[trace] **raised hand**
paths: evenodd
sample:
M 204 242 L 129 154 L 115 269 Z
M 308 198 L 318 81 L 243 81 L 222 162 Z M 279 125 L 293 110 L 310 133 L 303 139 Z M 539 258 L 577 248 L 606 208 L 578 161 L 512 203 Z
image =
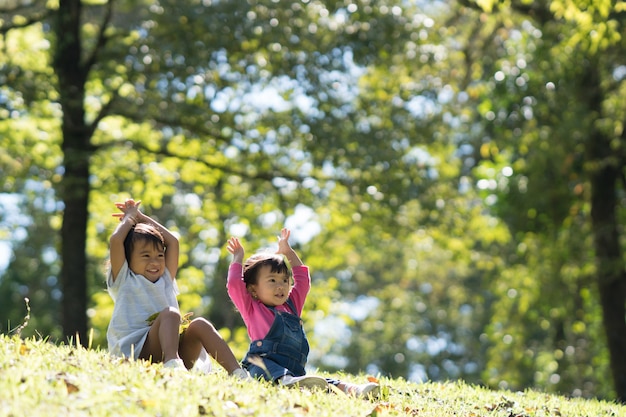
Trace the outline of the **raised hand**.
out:
M 281 229 L 281 233 L 278 237 L 278 249 L 276 253 L 285 255 L 289 254 L 292 250 L 292 249 L 289 244 L 290 230 L 286 228 Z
M 122 213 L 113 213 L 112 216 L 117 217 L 122 221 L 126 217 L 131 217 L 137 223 L 139 220 L 139 207 L 142 201 L 136 201 L 132 199 L 127 199 L 124 203 L 116 202 L 115 205 Z
M 244 253 L 244 249 L 238 238 L 232 236 L 227 243 L 227 249 L 233 256 L 233 262 L 239 263 L 243 262 Z
M 286 228 L 283 228 L 280 235 L 278 237 L 278 249 L 276 253 L 280 254 L 285 256 L 292 267 L 304 265 L 300 259 L 297 254 L 292 248 L 289 243 L 290 230 Z

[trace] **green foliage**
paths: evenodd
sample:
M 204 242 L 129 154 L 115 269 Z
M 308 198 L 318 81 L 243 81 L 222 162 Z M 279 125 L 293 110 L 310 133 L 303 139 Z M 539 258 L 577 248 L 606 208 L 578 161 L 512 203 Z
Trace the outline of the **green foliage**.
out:
M 622 6 L 606 1 L 537 3 L 484 1 L 461 4 L 410 4 L 398 1 L 325 2 L 311 1 L 204 2 L 172 1 L 116 1 L 109 21 L 105 2 L 83 3 L 80 63 L 90 65 L 85 84 L 84 119 L 93 129 L 89 138 L 89 222 L 86 229 L 92 345 L 104 347 L 113 303 L 104 291 L 109 237 L 116 224 L 113 203 L 132 196 L 143 201 L 141 208 L 181 235 L 180 308 L 211 319 L 241 358 L 250 342 L 224 288 L 229 258 L 223 246 L 230 235 L 239 235 L 249 253 L 275 244 L 275 233 L 288 222 L 305 223 L 297 208 L 310 208 L 319 232 L 304 232 L 295 245 L 314 277 L 304 316 L 313 348 L 311 364 L 324 370 L 377 373 L 416 379 L 457 379 L 520 390 L 532 388 L 585 396 L 609 397 L 608 358 L 600 326 L 602 315 L 596 292 L 588 173 L 603 162 L 589 160 L 585 147 L 595 131 L 611 137 L 615 165 L 623 162 L 624 82 Z M 27 236 L 18 240 L 3 216 L 0 231 L 11 239 L 14 258 L 0 279 L 0 322 L 19 323 L 26 294 L 34 306 L 30 328 L 55 340 L 59 335 L 57 275 L 62 261 L 58 254 L 62 209 L 56 191 L 64 172 L 58 78 L 50 65 L 58 44 L 47 17 L 40 23 L 5 30 L 8 20 L 0 20 L 0 118 L 2 193 L 21 195 L 26 222 L 15 227 Z M 601 115 L 588 104 L 597 92 L 587 88 L 592 68 L 602 80 Z M 12 22 L 26 21 L 19 8 L 11 12 Z M 57 11 L 55 2 L 32 6 Z M 449 390 L 448 385 L 434 385 L 426 390 Z M 494 411 L 508 402 L 490 401 Z

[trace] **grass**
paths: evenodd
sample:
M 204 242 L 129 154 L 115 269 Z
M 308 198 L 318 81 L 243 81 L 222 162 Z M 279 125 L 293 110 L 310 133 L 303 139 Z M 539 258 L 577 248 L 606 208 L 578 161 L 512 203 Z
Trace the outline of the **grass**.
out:
M 16 336 L 0 335 L 0 416 L 58 417 L 91 416 L 276 416 L 407 416 L 527 417 L 626 416 L 626 406 L 603 401 L 573 399 L 531 391 L 516 393 L 505 391 L 493 391 L 459 382 L 414 384 L 401 379 L 380 378 L 382 397 L 376 400 L 366 400 L 349 397 L 339 393 L 281 387 L 258 381 L 240 381 L 230 377 L 217 365 L 209 375 L 186 372 L 173 372 L 142 361 L 130 361 L 113 358 L 103 351 L 65 345 L 58 346 L 40 339 L 21 339 Z M 366 376 L 321 374 L 354 382 L 366 382 Z

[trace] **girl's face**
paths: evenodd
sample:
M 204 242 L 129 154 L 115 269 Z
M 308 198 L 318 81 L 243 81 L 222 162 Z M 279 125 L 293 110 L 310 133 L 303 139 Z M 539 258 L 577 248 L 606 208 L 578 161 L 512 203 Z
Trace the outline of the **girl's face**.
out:
M 264 265 L 257 271 L 257 283 L 248 285 L 248 290 L 253 297 L 259 300 L 266 305 L 274 307 L 285 303 L 289 296 L 291 288 L 291 284 L 289 276 L 287 274 L 283 273 L 272 272 L 270 265 Z
M 134 245 L 129 262 L 129 267 L 135 274 L 142 275 L 152 282 L 156 282 L 165 272 L 165 256 L 164 249 L 154 244 L 154 242 L 143 240 L 138 240 Z

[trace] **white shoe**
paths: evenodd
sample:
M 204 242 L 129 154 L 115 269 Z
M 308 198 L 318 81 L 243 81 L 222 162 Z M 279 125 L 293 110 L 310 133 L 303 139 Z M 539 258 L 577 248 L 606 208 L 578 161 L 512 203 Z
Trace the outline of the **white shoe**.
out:
M 379 384 L 372 382 L 360 385 L 355 384 L 351 384 L 345 383 L 346 387 L 344 390 L 347 395 L 354 396 L 360 398 L 367 398 L 369 397 L 376 398 L 379 396 L 380 390 Z
M 241 368 L 236 368 L 230 375 L 235 378 L 242 380 L 252 380 L 252 378 L 249 373 L 245 370 Z
M 173 370 L 178 371 L 187 370 L 187 369 L 182 360 L 183 359 L 172 359 L 168 361 L 163 365 L 164 368 Z
M 311 388 L 315 387 L 322 388 L 327 388 L 328 386 L 326 379 L 316 376 L 308 376 L 306 375 L 297 377 L 286 375 L 279 380 L 281 385 L 290 386 L 295 386 Z

